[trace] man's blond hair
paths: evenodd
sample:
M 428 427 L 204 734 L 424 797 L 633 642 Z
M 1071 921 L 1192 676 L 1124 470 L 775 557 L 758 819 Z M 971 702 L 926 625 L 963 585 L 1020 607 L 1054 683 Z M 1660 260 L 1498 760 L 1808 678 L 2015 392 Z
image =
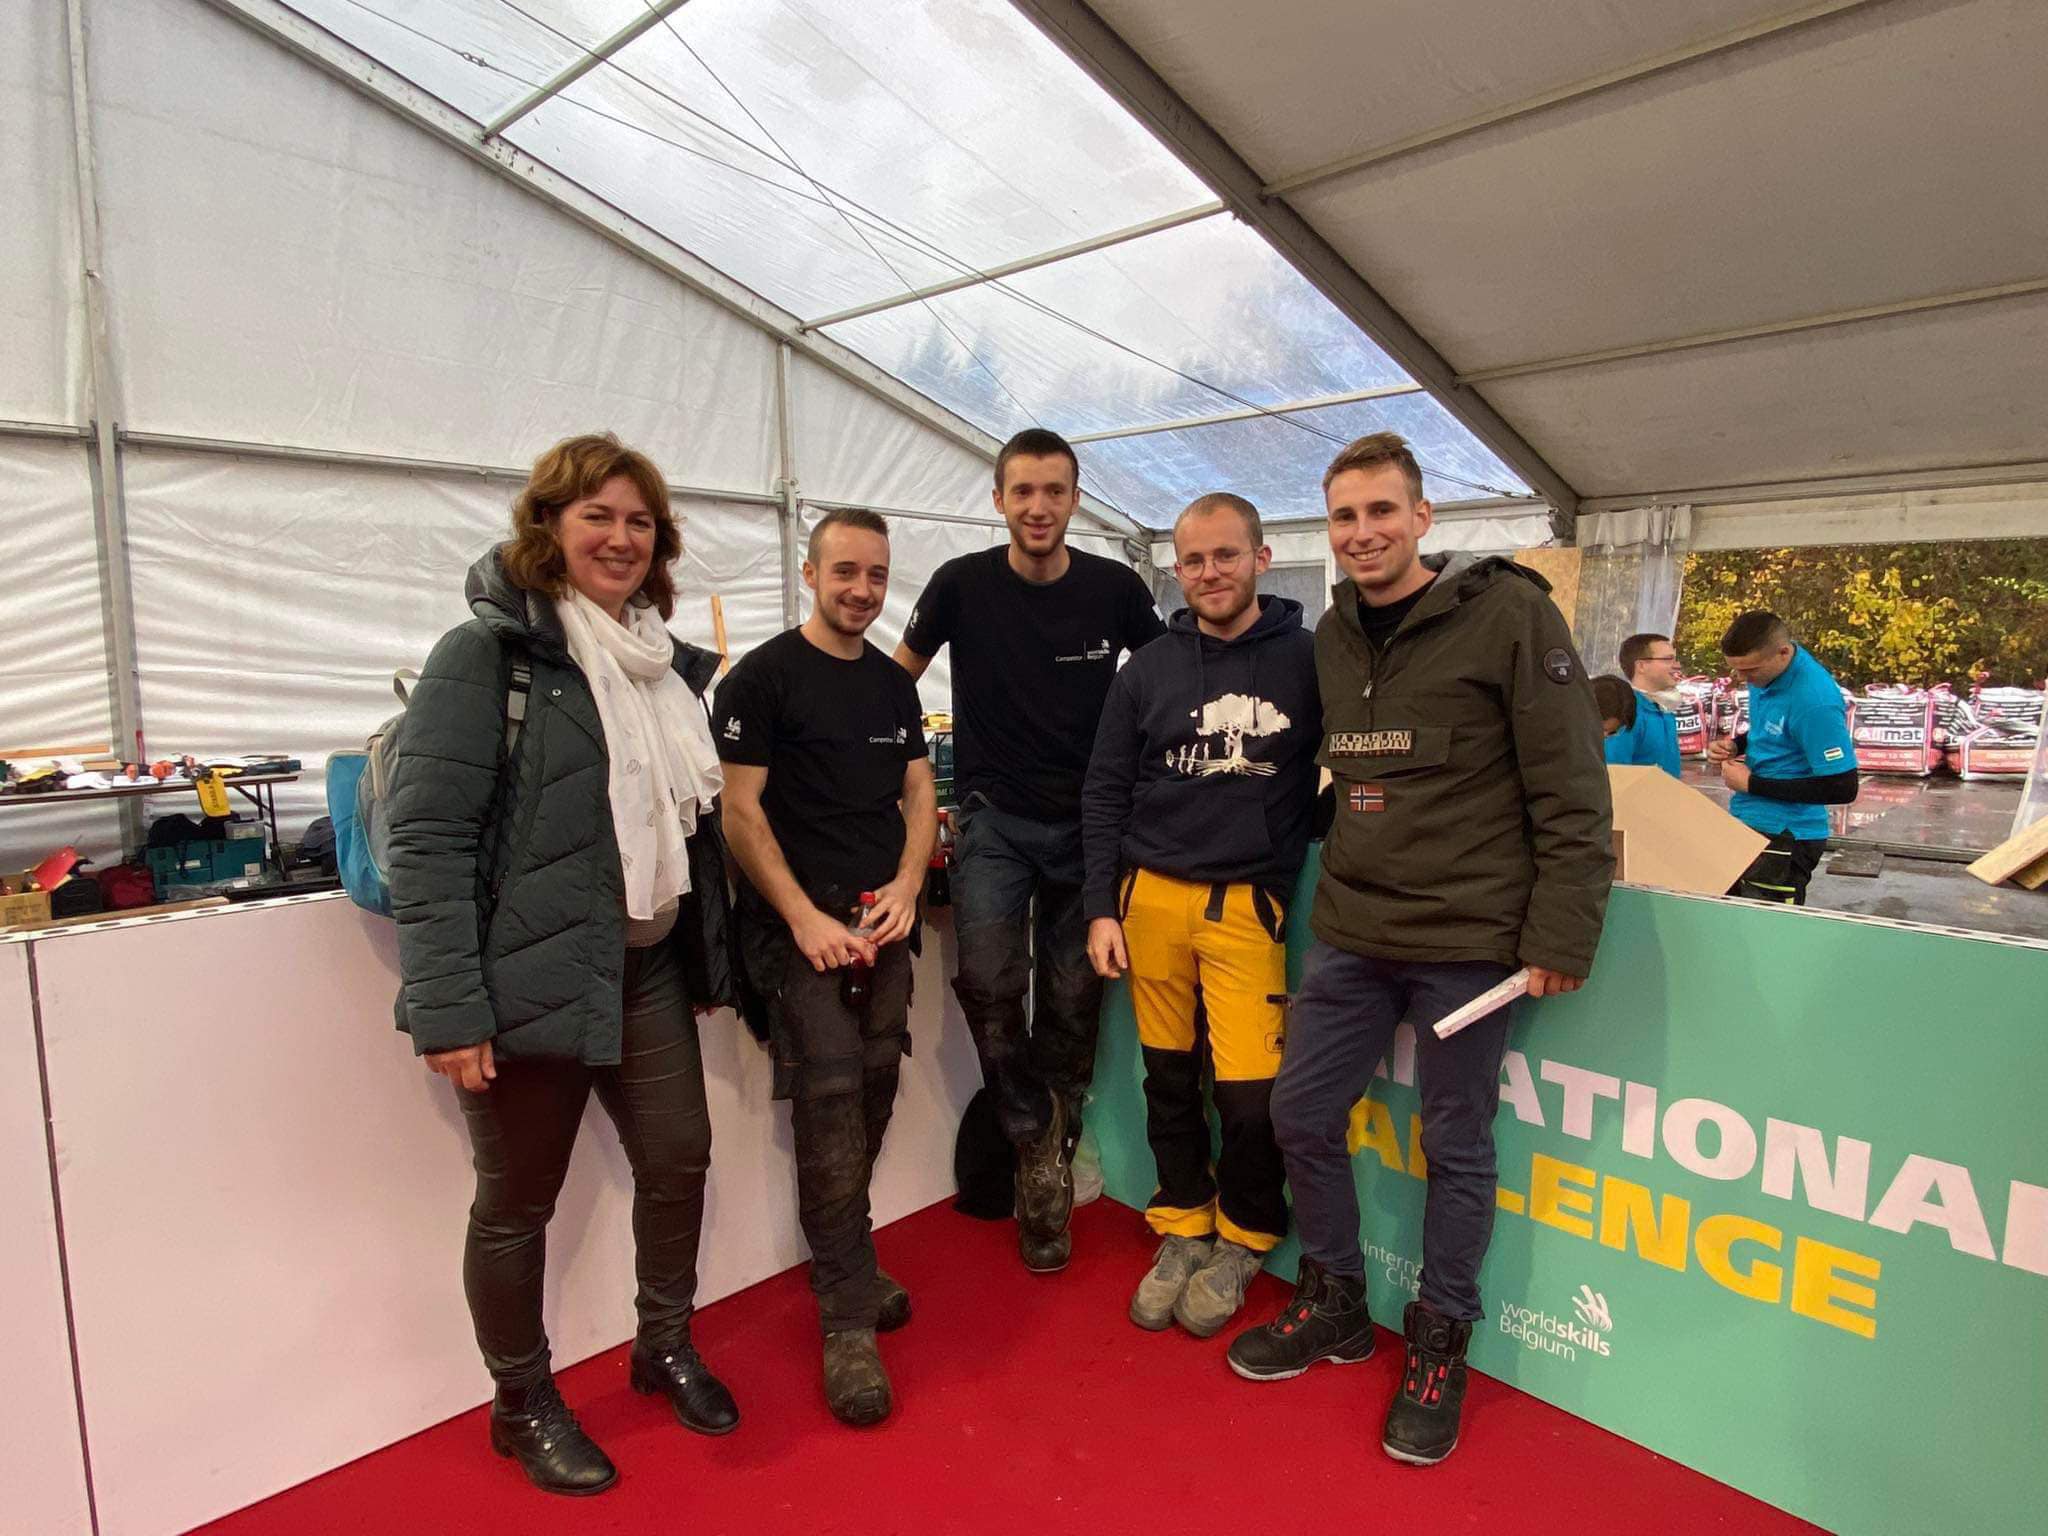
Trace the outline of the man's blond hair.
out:
M 1386 465 L 1394 465 L 1402 470 L 1413 500 L 1419 502 L 1424 499 L 1422 472 L 1406 439 L 1394 432 L 1380 432 L 1361 437 L 1346 445 L 1331 462 L 1323 477 L 1322 486 L 1326 494 L 1338 474 L 1354 470 L 1367 470 Z

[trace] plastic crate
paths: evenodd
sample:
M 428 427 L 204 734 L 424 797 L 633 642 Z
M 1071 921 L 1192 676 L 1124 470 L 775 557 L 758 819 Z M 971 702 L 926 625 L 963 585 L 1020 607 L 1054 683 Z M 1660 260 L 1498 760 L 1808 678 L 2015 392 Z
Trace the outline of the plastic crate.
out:
M 265 861 L 264 839 L 259 836 L 188 841 L 177 845 L 148 848 L 144 857 L 155 884 L 158 900 L 163 901 L 170 886 L 201 886 L 219 882 L 258 877 L 263 873 Z

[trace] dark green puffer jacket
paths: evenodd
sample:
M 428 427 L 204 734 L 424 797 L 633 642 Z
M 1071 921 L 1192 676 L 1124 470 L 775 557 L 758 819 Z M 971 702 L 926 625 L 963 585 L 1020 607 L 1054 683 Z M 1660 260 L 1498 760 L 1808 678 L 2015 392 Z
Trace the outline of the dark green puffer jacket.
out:
M 608 759 L 600 719 L 586 678 L 570 656 L 552 599 L 511 585 L 494 550 L 470 570 L 465 594 L 476 617 L 445 635 L 433 649 L 407 707 L 384 813 L 389 819 L 390 881 L 402 979 L 396 1018 L 421 1054 L 492 1041 L 495 1053 L 510 1058 L 557 1058 L 604 1066 L 620 1061 L 624 922 L 621 865 L 608 799 Z M 693 1006 L 734 1006 L 730 911 L 717 815 L 707 806 L 689 846 L 693 890 L 682 899 L 673 936 Z M 506 702 L 514 657 L 524 657 L 533 669 L 526 717 L 510 764 L 504 754 Z M 674 667 L 700 698 L 717 670 L 718 655 L 677 641 Z

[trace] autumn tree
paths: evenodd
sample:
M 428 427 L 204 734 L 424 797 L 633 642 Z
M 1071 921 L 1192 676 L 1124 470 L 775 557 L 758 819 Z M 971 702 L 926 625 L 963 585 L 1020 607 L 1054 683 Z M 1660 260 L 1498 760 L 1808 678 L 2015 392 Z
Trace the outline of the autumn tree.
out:
M 1964 692 L 1979 673 L 1995 684 L 2039 687 L 2048 676 L 2048 539 L 1873 546 L 1861 545 L 1720 552 L 1688 556 L 1676 640 L 1690 671 L 1720 671 L 1719 638 L 1737 613 L 1761 607 L 1777 612 L 1838 679 L 1853 689 L 1870 682 L 1949 683 Z

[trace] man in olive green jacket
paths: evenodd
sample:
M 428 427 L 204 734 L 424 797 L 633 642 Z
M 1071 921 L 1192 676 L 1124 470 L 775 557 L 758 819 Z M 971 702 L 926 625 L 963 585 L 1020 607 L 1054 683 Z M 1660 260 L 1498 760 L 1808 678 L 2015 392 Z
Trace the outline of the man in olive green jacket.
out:
M 1303 1253 L 1296 1295 L 1272 1323 L 1239 1336 L 1229 1354 L 1234 1370 L 1254 1380 L 1290 1378 L 1320 1361 L 1360 1361 L 1373 1347 L 1347 1124 L 1403 1018 L 1413 1022 L 1427 1184 L 1420 1294 L 1405 1310 L 1407 1362 L 1381 1438 L 1387 1455 L 1416 1465 L 1441 1461 L 1457 1442 L 1471 1324 L 1483 1315 L 1476 1278 L 1491 1235 L 1496 1169 L 1492 1130 L 1512 1010 L 1501 1008 L 1440 1041 L 1430 1025 L 1527 967 L 1532 998 L 1575 990 L 1592 967 L 1612 875 L 1611 808 L 1597 705 L 1564 621 L 1539 575 L 1504 559 L 1418 556 L 1432 514 L 1412 452 L 1396 434 L 1376 434 L 1347 446 L 1324 477 L 1332 549 L 1343 575 L 1315 636 L 1324 733 L 1318 761 L 1333 775 L 1336 806 L 1310 920 L 1316 938 L 1292 1006 L 1270 1113 L 1289 1177 Z

